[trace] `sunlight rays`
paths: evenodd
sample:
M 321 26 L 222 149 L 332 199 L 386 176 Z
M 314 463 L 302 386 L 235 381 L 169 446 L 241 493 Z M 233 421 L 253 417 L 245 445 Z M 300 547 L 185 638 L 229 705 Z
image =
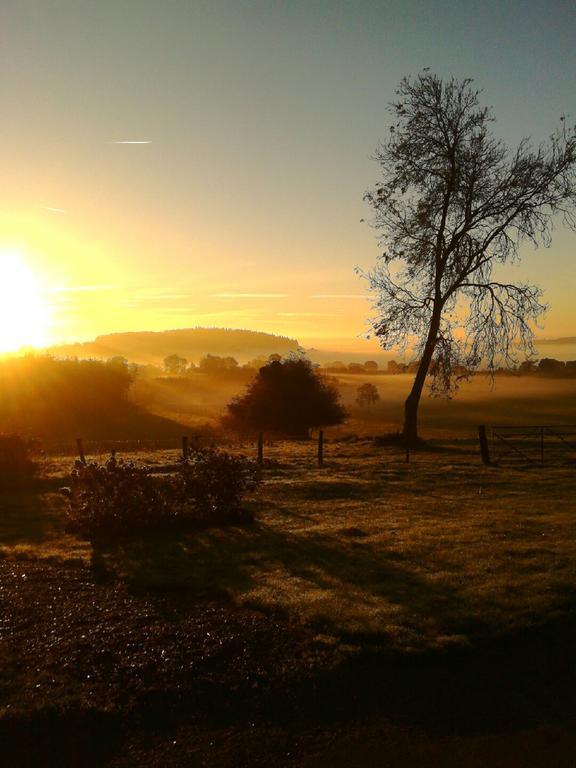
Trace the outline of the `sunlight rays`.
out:
M 36 277 L 22 259 L 18 250 L 0 249 L 0 353 L 12 352 L 28 346 L 39 347 L 48 344 L 49 311 L 42 297 L 39 283 Z

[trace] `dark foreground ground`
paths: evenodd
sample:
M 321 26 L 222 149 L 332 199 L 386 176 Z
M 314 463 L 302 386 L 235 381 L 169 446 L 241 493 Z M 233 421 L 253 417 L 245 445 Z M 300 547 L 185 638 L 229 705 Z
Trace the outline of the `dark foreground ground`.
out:
M 167 766 L 343 766 L 494 766 L 576 766 L 576 669 L 573 656 L 576 627 L 565 618 L 560 623 L 487 642 L 476 648 L 417 654 L 356 653 L 351 655 L 296 622 L 222 603 L 186 602 L 180 597 L 142 595 L 80 566 L 7 559 L 0 560 L 0 740 L 3 766 L 109 766 L 113 768 Z

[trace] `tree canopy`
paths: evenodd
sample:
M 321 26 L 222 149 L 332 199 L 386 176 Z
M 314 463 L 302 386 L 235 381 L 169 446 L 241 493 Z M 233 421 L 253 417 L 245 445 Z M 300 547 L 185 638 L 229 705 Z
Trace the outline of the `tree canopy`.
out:
M 235 399 L 227 406 L 228 414 L 225 420 L 227 426 L 241 432 L 267 431 L 272 434 L 300 439 L 308 436 L 311 428 L 328 426 L 341 423 L 347 414 L 339 401 L 339 393 L 327 380 L 315 371 L 308 359 L 290 358 L 284 361 L 273 360 L 261 368 L 243 396 Z
M 426 70 L 414 78 L 404 78 L 397 91 L 397 100 L 390 105 L 395 118 L 388 140 L 378 147 L 375 158 L 380 167 L 381 179 L 364 197 L 373 210 L 373 226 L 378 230 L 382 252 L 375 269 L 366 275 L 375 294 L 373 330 L 385 348 L 415 344 L 419 366 L 405 406 L 404 435 L 408 441 L 417 439 L 417 411 L 426 376 L 431 372 L 433 392 L 448 394 L 454 389 L 457 370 L 473 371 L 482 363 L 491 370 L 516 363 L 516 352 L 532 353 L 533 325 L 545 309 L 539 288 L 525 283 L 514 283 L 497 275 L 497 267 L 516 260 L 522 243 L 550 245 L 553 223 L 559 216 L 570 228 L 575 229 L 576 175 L 576 131 L 564 120 L 548 141 L 534 148 L 526 138 L 513 150 L 492 135 L 490 126 L 494 119 L 490 109 L 480 104 L 479 94 L 469 79 L 445 81 Z
M 366 382 L 358 387 L 356 399 L 356 404 L 362 408 L 366 407 L 370 407 L 380 400 L 380 396 L 377 388 L 373 383 Z
M 188 363 L 187 359 L 176 354 L 172 354 L 164 358 L 163 362 L 165 371 L 172 375 L 182 375 L 186 372 Z

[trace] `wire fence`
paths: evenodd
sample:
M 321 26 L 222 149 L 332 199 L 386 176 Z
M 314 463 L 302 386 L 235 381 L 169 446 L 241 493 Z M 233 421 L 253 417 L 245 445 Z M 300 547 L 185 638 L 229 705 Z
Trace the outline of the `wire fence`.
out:
M 491 448 L 492 460 L 499 463 L 554 465 L 571 464 L 576 463 L 576 425 L 542 425 L 508 426 L 500 425 L 492 427 L 492 444 Z
M 260 463 L 288 458 L 292 452 L 288 449 L 286 441 L 268 441 L 263 433 L 253 439 L 217 441 L 204 435 L 192 435 L 179 437 L 153 439 L 103 440 L 72 440 L 46 443 L 43 447 L 45 456 L 100 460 L 113 454 L 121 456 L 146 456 L 154 462 L 166 460 L 172 461 L 188 456 L 197 447 L 215 446 L 250 456 Z M 480 453 L 485 464 L 512 465 L 576 465 L 576 425 L 530 425 L 520 426 L 496 425 L 491 428 L 479 427 Z M 323 431 L 319 431 L 317 438 L 310 446 L 310 457 L 323 466 L 327 444 Z M 405 462 L 410 462 L 410 451 L 406 448 Z M 399 442 L 397 448 L 404 450 Z

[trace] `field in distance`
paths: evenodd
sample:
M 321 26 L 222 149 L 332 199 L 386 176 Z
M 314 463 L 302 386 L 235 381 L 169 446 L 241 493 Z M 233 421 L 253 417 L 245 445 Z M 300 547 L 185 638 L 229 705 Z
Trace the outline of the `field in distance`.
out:
M 467 436 L 475 434 L 478 424 L 576 424 L 576 379 L 559 379 L 524 376 L 498 376 L 492 385 L 487 375 L 478 375 L 468 382 L 463 382 L 454 398 L 449 400 L 424 396 L 421 405 L 421 428 L 423 435 L 432 437 Z M 250 375 L 240 378 L 221 378 L 198 374 L 181 379 L 157 379 L 137 381 L 133 384 L 132 396 L 138 404 L 159 415 L 190 426 L 205 424 L 217 425 L 230 400 L 243 392 Z M 338 388 L 351 417 L 348 422 L 330 433 L 336 435 L 352 433 L 365 435 L 396 431 L 401 428 L 404 402 L 412 384 L 413 374 L 386 375 L 340 374 L 331 378 Z M 367 381 L 378 388 L 380 400 L 371 408 L 359 408 L 355 402 L 358 388 Z

